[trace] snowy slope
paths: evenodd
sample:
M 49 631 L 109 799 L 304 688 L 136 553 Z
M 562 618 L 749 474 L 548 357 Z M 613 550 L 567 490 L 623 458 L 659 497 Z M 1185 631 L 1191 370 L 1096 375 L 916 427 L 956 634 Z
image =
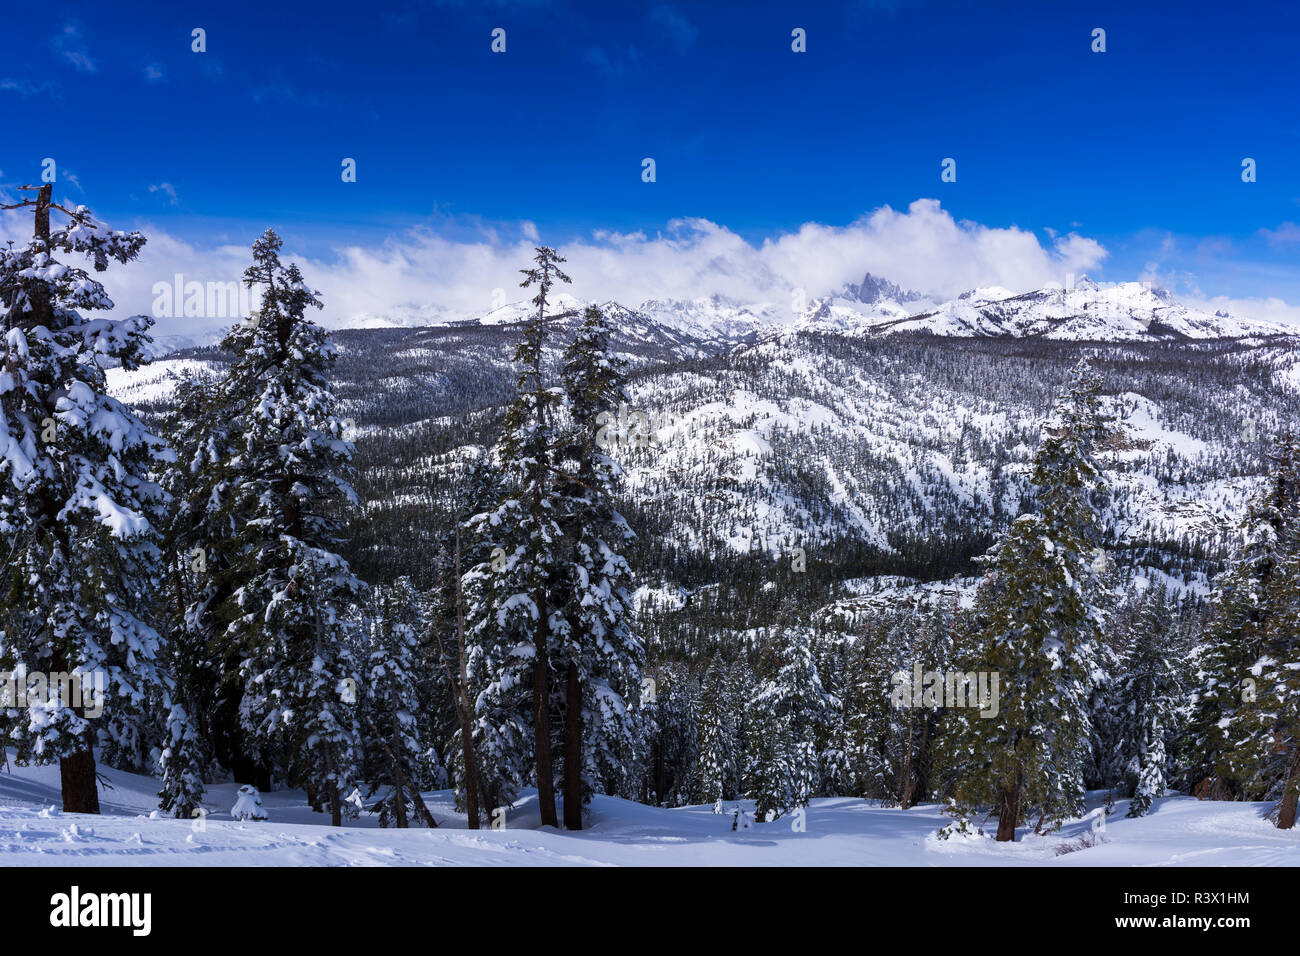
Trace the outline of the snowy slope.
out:
M 720 816 L 707 807 L 657 808 L 608 797 L 596 796 L 583 831 L 575 833 L 539 828 L 532 797 L 526 796 L 507 814 L 506 829 L 469 831 L 445 791 L 426 795 L 439 829 L 381 830 L 365 815 L 355 827 L 331 828 L 305 805 L 302 793 L 287 791 L 262 795 L 271 819 L 257 823 L 232 820 L 235 784 L 215 785 L 206 798 L 209 815 L 201 823 L 153 817 L 157 780 L 101 767 L 112 789 L 101 791 L 102 816 L 58 812 L 58 769 L 18 767 L 0 775 L 0 864 L 13 866 L 458 865 L 487 866 L 785 866 L 935 866 L 1300 865 L 1300 831 L 1280 832 L 1263 818 L 1265 804 L 1200 802 L 1187 796 L 1159 799 L 1150 817 L 1126 820 L 1127 801 L 1118 801 L 1100 844 L 1061 854 L 1092 830 L 1090 821 L 1068 822 L 1059 833 L 1036 837 L 1026 829 L 1015 844 L 996 844 L 989 838 L 940 842 L 934 835 L 947 820 L 936 805 L 922 805 L 906 811 L 873 806 L 858 798 L 815 799 L 802 819 L 792 816 L 731 831 L 733 804 Z M 1102 794 L 1091 794 L 1090 806 L 1096 806 Z
M 1290 327 L 1223 313 L 1209 313 L 1182 306 L 1167 291 L 1132 281 L 1103 287 L 1085 277 L 1071 288 L 1045 289 L 1017 294 L 999 287 L 977 289 L 928 310 L 913 310 L 909 316 L 892 318 L 882 312 L 889 303 L 878 303 L 862 317 L 860 331 L 869 334 L 919 332 L 945 336 L 989 336 L 1034 337 L 1073 341 L 1147 341 L 1169 339 L 1255 338 L 1294 333 Z
M 1018 512 L 1030 460 L 1039 439 L 1038 424 L 1054 390 L 1024 377 L 1044 375 L 1044 361 L 1001 354 L 982 371 L 960 352 L 920 346 L 913 353 L 876 344 L 855 353 L 834 340 L 785 334 L 736 352 L 730 367 L 647 372 L 631 384 L 632 406 L 645 411 L 655 428 L 655 445 L 623 451 L 631 493 L 642 509 L 669 517 L 665 534 L 684 548 L 706 554 L 787 554 L 791 547 L 819 548 L 849 536 L 886 553 L 915 538 L 962 540 L 994 531 Z M 1128 547 L 1190 538 L 1207 543 L 1234 525 L 1259 481 L 1234 470 L 1249 450 L 1235 433 L 1246 415 L 1263 416 L 1269 406 L 1258 393 L 1244 388 L 1240 394 L 1206 395 L 1220 409 L 1239 404 L 1242 411 L 1217 425 L 1173 394 L 1159 402 L 1127 389 L 1107 399 L 1114 430 L 1113 446 L 1103 454 L 1115 492 L 1115 535 Z M 950 359 L 959 375 L 940 375 L 936 360 Z

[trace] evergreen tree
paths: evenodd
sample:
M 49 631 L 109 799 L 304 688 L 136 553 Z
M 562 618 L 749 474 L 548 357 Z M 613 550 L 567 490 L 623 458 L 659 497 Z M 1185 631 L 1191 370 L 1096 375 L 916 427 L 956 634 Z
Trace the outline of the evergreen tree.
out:
M 563 354 L 562 378 L 570 424 L 560 468 L 561 524 L 570 552 L 564 611 L 568 627 L 554 653 L 556 671 L 566 674 L 564 784 L 565 827 L 581 829 L 581 807 L 600 780 L 616 792 L 631 774 L 623 759 L 634 737 L 634 720 L 629 700 L 639 693 L 644 649 L 631 627 L 627 585 L 632 573 L 618 548 L 636 537 L 612 502 L 623 472 L 609 453 L 612 444 L 600 440 L 605 420 L 626 403 L 623 363 L 610 348 L 611 328 L 599 307 L 588 307 L 574 338 Z
M 306 318 L 306 307 L 322 307 L 316 293 L 306 286 L 296 265 L 280 264 L 280 238 L 270 229 L 253 244 L 253 265 L 244 273 L 247 285 L 261 288 L 260 309 L 251 321 L 233 326 L 221 346 L 237 357 L 222 388 L 221 406 L 234 410 L 237 454 L 229 464 L 234 473 L 218 511 L 207 518 L 229 528 L 229 593 L 219 617 L 230 620 L 223 636 L 223 660 L 238 654 L 244 690 L 240 709 L 245 731 L 256 745 L 277 756 L 290 781 L 301 784 L 328 804 L 333 825 L 340 826 L 359 757 L 355 707 L 358 672 L 347 635 L 349 608 L 359 601 L 364 589 L 340 554 L 340 510 L 358 503 L 348 479 L 353 446 L 347 441 L 327 375 L 336 354 L 323 329 Z
M 239 780 L 266 792 L 272 788 L 270 760 L 247 732 L 240 716 L 246 685 L 241 664 L 246 654 L 241 643 L 228 639 L 227 628 L 239 612 L 230 598 L 241 582 L 236 567 L 246 517 L 235 504 L 244 479 L 241 447 L 243 415 L 254 399 L 253 394 L 236 394 L 232 379 L 202 374 L 180 380 L 174 395 L 172 413 L 167 417 L 168 439 L 180 456 L 176 467 L 169 470 L 163 481 L 173 500 L 167 539 L 171 556 L 168 581 L 175 602 L 183 611 L 173 627 L 179 702 L 202 719 L 204 747 Z
M 1237 707 L 1220 721 L 1224 737 L 1232 746 L 1224 762 L 1249 797 L 1279 801 L 1271 814 L 1279 829 L 1294 828 L 1300 796 L 1300 537 L 1297 533 L 1297 496 L 1300 491 L 1300 443 L 1289 434 L 1279 442 L 1268 496 L 1258 510 L 1273 533 L 1260 536 L 1273 542 L 1275 562 L 1262 583 L 1252 627 L 1243 634 L 1245 650 L 1255 656 L 1241 678 L 1250 692 L 1243 694 Z M 1219 671 L 1224 684 L 1232 684 L 1232 671 Z M 1223 653 L 1219 659 L 1226 663 L 1231 653 Z
M 1076 369 L 1069 388 L 1047 423 L 1034 463 L 1035 510 L 1020 516 L 989 554 L 990 569 L 977 596 L 978 632 L 968 654 L 976 670 L 999 674 L 999 713 L 995 719 L 983 719 L 973 707 L 951 711 L 949 758 L 955 768 L 957 805 L 963 817 L 977 807 L 991 807 L 999 814 L 998 841 L 1013 840 L 1022 817 L 1033 808 L 1052 826 L 1082 812 L 1090 737 L 1088 698 L 1101 675 L 1098 665 L 1103 614 L 1098 605 L 1097 550 L 1103 539 L 1104 482 L 1094 451 L 1105 431 L 1099 408 L 1100 381 L 1083 364 Z
M 1118 677 L 1113 686 L 1116 697 L 1118 763 L 1122 766 L 1126 787 L 1132 798 L 1128 815 L 1134 817 L 1147 814 L 1153 799 L 1165 793 L 1170 770 L 1166 742 L 1173 734 L 1177 721 L 1177 699 L 1180 689 L 1176 670 L 1170 607 L 1165 586 L 1157 583 L 1145 596 L 1130 632 Z
M 4 309 L 4 357 L 0 380 L 0 545 L 5 555 L 0 594 L 0 669 L 68 676 L 88 691 L 100 677 L 108 723 L 108 742 L 138 750 L 136 742 L 111 737 L 129 725 L 128 716 L 161 699 L 168 680 L 160 666 L 163 642 L 147 618 L 149 595 L 160 571 L 159 528 L 167 495 L 152 477 L 172 456 L 128 408 L 107 394 L 104 367 L 139 368 L 147 359 L 149 317 L 86 319 L 79 310 L 109 311 L 114 307 L 102 284 L 81 268 L 56 257 L 82 255 L 101 273 L 113 261 L 124 264 L 136 259 L 146 239 L 140 233 L 113 231 L 94 219 L 84 205 L 68 210 L 52 202 L 52 186 L 37 187 L 37 198 L 5 207 L 34 209 L 34 238 L 0 250 L 0 304 Z M 53 695 L 4 712 L 0 722 L 20 764 L 60 762 L 63 808 L 70 812 L 99 812 L 94 753 L 95 729 L 85 701 Z M 68 215 L 64 228 L 51 228 L 52 208 Z M 173 750 L 168 765 L 172 773 L 184 772 Z
M 1280 626 L 1278 595 L 1287 591 L 1283 578 L 1288 552 L 1294 548 L 1296 510 L 1300 501 L 1300 460 L 1293 442 L 1287 439 L 1277 448 L 1266 489 L 1249 507 L 1242 528 L 1242 540 L 1228 569 L 1217 579 L 1212 599 L 1211 622 L 1204 640 L 1196 651 L 1197 685 L 1192 701 L 1188 778 L 1198 796 L 1240 797 L 1254 771 L 1238 748 L 1251 733 L 1243 728 L 1258 721 L 1244 715 L 1251 695 L 1257 696 L 1258 679 L 1251 671 L 1266 655 L 1268 636 Z
M 779 672 L 753 698 L 751 724 L 756 747 L 751 766 L 752 794 L 757 803 L 756 810 L 759 821 L 770 821 L 787 812 L 807 806 L 820 779 L 818 737 L 831 722 L 841 703 L 823 687 L 818 669 L 812 654 L 810 634 L 806 628 L 793 627 L 786 631 Z
M 418 630 L 420 623 L 417 596 L 408 578 L 400 578 L 395 583 L 372 588 L 367 617 L 368 632 L 365 692 L 362 710 L 365 730 L 379 752 L 379 759 L 371 763 L 369 798 L 386 788 L 385 796 L 370 808 L 379 814 L 380 826 L 406 828 L 412 815 L 424 809 L 419 793 L 423 754 L 418 716 Z
M 531 730 L 531 747 L 542 825 L 558 826 L 554 793 L 551 732 L 553 651 L 570 640 L 569 624 L 564 615 L 564 542 L 560 522 L 563 516 L 558 489 L 556 415 L 563 396 L 546 384 L 544 363 L 548 334 L 548 301 L 554 283 L 571 281 L 558 267 L 565 260 L 547 246 L 537 248 L 534 268 L 523 271 L 522 287 L 538 287 L 532 301 L 537 310 L 525 325 L 516 354 L 516 397 L 506 412 L 496 454 L 504 497 L 493 511 L 476 517 L 473 524 L 480 535 L 497 543 L 492 561 L 467 571 L 465 592 L 469 602 L 470 634 L 475 647 L 469 657 L 480 687 L 477 753 L 498 800 L 509 801 L 518 785 L 526 746 L 518 734 L 523 727 Z M 516 708 L 519 687 L 531 685 L 531 715 L 520 715 Z
M 699 728 L 699 753 L 696 765 L 692 802 L 712 804 L 716 813 L 722 813 L 722 803 L 737 797 L 740 763 L 739 740 L 740 734 L 730 670 L 715 662 L 707 669 L 701 689 Z

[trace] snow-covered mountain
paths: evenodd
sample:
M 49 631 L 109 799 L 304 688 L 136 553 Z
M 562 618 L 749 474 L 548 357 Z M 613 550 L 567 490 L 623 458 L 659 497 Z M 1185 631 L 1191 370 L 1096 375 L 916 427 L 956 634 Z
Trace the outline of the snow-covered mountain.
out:
M 783 299 L 762 299 L 746 302 L 720 295 L 689 299 L 665 298 L 648 300 L 635 306 L 615 300 L 587 301 L 565 291 L 552 294 L 551 310 L 558 322 L 574 321 L 587 305 L 597 304 L 614 316 L 616 325 L 630 339 L 643 340 L 684 359 L 715 353 L 773 335 L 812 332 L 871 337 L 909 333 L 958 338 L 993 337 L 1088 342 L 1146 342 L 1227 339 L 1258 339 L 1298 335 L 1294 327 L 1219 311 L 1209 312 L 1180 304 L 1168 291 L 1137 282 L 1103 285 L 1084 277 L 1069 288 L 1047 288 L 1018 293 L 1001 287 L 980 287 L 947 301 L 902 287 L 867 272 L 861 282 L 847 284 L 832 294 L 809 298 L 796 289 Z M 526 297 L 477 314 L 450 310 L 433 304 L 412 305 L 380 315 L 363 314 L 325 324 L 352 330 L 446 329 L 508 327 L 525 320 L 535 307 Z M 224 329 L 156 336 L 156 356 L 219 342 Z
M 1116 493 L 1112 527 L 1116 558 L 1138 575 L 1157 569 L 1179 585 L 1203 591 L 1264 468 L 1265 442 L 1282 423 L 1300 418 L 1300 348 L 1295 337 L 1257 339 L 1257 326 L 1219 315 L 1209 327 L 1164 296 L 1139 287 L 1085 288 L 1066 294 L 971 296 L 957 304 L 999 306 L 1004 322 L 966 325 L 966 333 L 902 335 L 855 325 L 854 315 L 906 312 L 896 298 L 847 294 L 817 305 L 821 319 L 735 344 L 690 334 L 674 324 L 674 309 L 695 312 L 699 334 L 770 328 L 767 316 L 723 302 L 661 304 L 653 313 L 605 302 L 616 322 L 615 348 L 631 361 L 630 409 L 647 415 L 657 436 L 653 445 L 619 450 L 628 475 L 624 510 L 657 550 L 636 560 L 654 592 L 730 579 L 741 567 L 776 574 L 800 546 L 826 600 L 839 584 L 886 574 L 925 578 L 972 573 L 971 561 L 1019 511 L 1040 422 L 1079 357 L 1088 356 L 1102 375 L 1115 426 L 1107 459 Z M 495 416 L 514 391 L 511 365 L 522 308 L 507 309 L 484 321 L 420 329 L 385 328 L 337 331 L 336 391 L 361 434 L 359 490 L 370 503 L 357 529 L 358 563 L 395 561 L 440 522 L 473 454 L 494 441 Z M 211 350 L 191 350 L 135 372 L 112 372 L 114 393 L 165 415 L 177 377 L 229 359 Z M 568 299 L 552 324 L 546 364 L 554 370 L 584 303 Z M 1028 317 L 1063 300 L 1099 324 L 1063 320 L 1034 335 Z M 1136 330 L 1129 323 L 1148 306 L 1182 335 Z M 1093 342 L 1061 341 L 1067 328 Z
M 1127 342 L 1229 338 L 1258 338 L 1295 333 L 1291 327 L 1220 312 L 1211 313 L 1183 306 L 1167 291 L 1136 282 L 1102 286 L 1085 277 L 1070 288 L 1042 289 L 1018 294 L 1001 287 L 978 288 L 949 301 L 930 306 L 878 296 L 862 305 L 843 295 L 819 302 L 802 323 L 804 327 L 876 335 L 910 332 L 953 337 L 984 337 L 1043 338 L 1055 340 Z
M 948 301 L 939 301 L 867 273 L 861 283 L 850 283 L 834 294 L 812 299 L 800 307 L 800 296 L 792 295 L 791 302 L 746 303 L 720 296 L 688 300 L 668 299 L 649 300 L 636 307 L 604 302 L 630 322 L 679 331 L 693 339 L 714 344 L 738 344 L 770 332 L 813 331 L 855 335 L 918 333 L 949 337 L 1006 337 L 1088 342 L 1147 342 L 1177 340 L 1256 339 L 1295 334 L 1293 327 L 1218 311 L 1212 313 L 1182 305 L 1168 291 L 1137 282 L 1101 285 L 1084 276 L 1070 288 L 1048 288 L 1019 293 L 1000 287 L 977 288 Z M 524 300 L 490 312 L 476 321 L 486 326 L 520 321 L 532 306 Z M 568 295 L 561 297 L 560 311 L 580 309 L 585 304 Z

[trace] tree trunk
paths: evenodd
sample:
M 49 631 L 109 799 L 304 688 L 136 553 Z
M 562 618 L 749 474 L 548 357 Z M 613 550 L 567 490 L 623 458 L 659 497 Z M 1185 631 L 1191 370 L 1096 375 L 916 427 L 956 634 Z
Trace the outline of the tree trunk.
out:
M 535 638 L 534 687 L 534 726 L 536 771 L 539 807 L 542 826 L 559 827 L 556 811 L 550 744 L 549 701 L 549 666 L 548 653 L 549 623 L 546 604 L 540 593 L 534 596 L 539 618 Z
M 19 322 L 26 332 L 38 326 L 52 327 L 54 320 L 53 305 L 46 284 L 38 281 L 32 285 L 30 290 L 29 311 L 25 319 Z M 44 241 L 46 251 L 49 251 L 50 235 L 50 208 L 52 200 L 52 184 L 44 184 L 39 188 L 35 208 L 35 221 L 34 238 Z
M 98 814 L 100 810 L 97 791 L 96 768 L 94 757 L 89 741 L 90 731 L 86 730 L 86 749 L 60 759 L 61 790 L 64 812 Z
M 1015 785 L 1003 791 L 1002 801 L 996 838 L 996 842 L 1014 842 L 1015 838 L 1016 827 L 1020 816 L 1020 784 Z
M 908 719 L 906 750 L 901 775 L 902 781 L 900 809 L 905 810 L 911 806 L 911 798 L 913 790 L 912 770 L 912 757 L 913 747 L 912 743 L 913 733 L 912 723 L 914 718 L 915 708 L 909 708 Z
M 87 727 L 83 741 L 84 749 L 60 758 L 61 792 L 64 812 L 100 813 L 91 730 Z M 35 282 L 29 288 L 29 310 L 26 314 L 10 312 L 18 317 L 18 324 L 26 333 L 39 326 L 51 327 L 54 323 L 53 304 L 45 282 Z M 34 238 L 43 241 L 46 253 L 50 246 L 50 208 L 52 200 L 52 184 L 46 183 L 39 188 L 35 204 L 34 225 Z M 42 495 L 41 506 L 52 534 L 65 556 L 70 552 L 65 526 L 60 514 L 62 508 L 47 489 Z M 68 659 L 60 652 L 56 652 L 51 669 L 58 673 L 69 672 Z M 48 413 L 52 418 L 55 410 L 52 398 Z M 84 715 L 81 707 L 74 710 L 79 717 Z
M 396 824 L 398 828 L 409 828 L 406 804 L 406 782 L 401 760 L 394 757 L 393 761 L 394 771 L 394 795 L 396 799 Z M 402 752 L 400 723 L 397 710 L 394 705 L 392 721 L 393 727 L 393 747 L 391 752 L 396 756 Z
M 581 683 L 576 662 L 569 662 L 566 695 L 564 790 L 564 819 L 566 830 L 581 830 L 582 824 L 582 756 Z
M 331 826 L 340 827 L 342 822 L 341 804 L 338 783 L 335 774 L 335 762 L 332 747 L 327 745 L 324 749 L 325 770 L 327 781 L 324 796 L 328 804 L 331 816 Z
M 1297 814 L 1297 807 L 1300 802 L 1300 747 L 1298 747 L 1289 772 L 1282 800 L 1279 806 L 1276 826 L 1280 829 L 1290 829 L 1295 826 Z
M 342 817 L 341 800 L 338 786 L 336 782 L 331 781 L 328 787 L 329 804 L 331 816 L 331 826 L 337 827 L 341 827 L 342 823 Z
M 467 820 L 469 829 L 478 829 L 480 825 L 479 813 L 478 778 L 471 725 L 471 709 L 468 694 L 466 647 L 464 632 L 463 599 L 461 584 L 460 553 L 460 525 L 458 516 L 456 529 L 454 559 L 457 639 L 460 677 L 459 684 L 458 705 L 465 776 Z

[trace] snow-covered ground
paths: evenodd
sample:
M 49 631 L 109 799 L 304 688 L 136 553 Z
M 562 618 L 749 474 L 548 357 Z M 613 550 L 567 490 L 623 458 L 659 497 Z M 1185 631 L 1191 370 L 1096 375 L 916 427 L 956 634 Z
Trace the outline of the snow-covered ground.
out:
M 659 809 L 608 797 L 596 798 L 585 830 L 575 833 L 539 828 L 534 799 L 525 796 L 508 814 L 505 829 L 469 831 L 453 809 L 449 791 L 426 795 L 439 829 L 383 830 L 366 814 L 354 826 L 332 829 L 293 792 L 263 794 L 270 821 L 239 823 L 230 818 L 236 785 L 214 785 L 207 795 L 208 817 L 200 824 L 151 816 L 158 782 L 151 778 L 100 768 L 112 789 L 101 786 L 102 816 L 59 813 L 58 767 L 14 768 L 0 774 L 0 864 L 13 866 L 356 865 L 668 865 L 679 866 L 832 865 L 841 866 L 1048 865 L 1055 866 L 1300 865 L 1300 831 L 1281 832 L 1264 819 L 1265 804 L 1200 802 L 1187 796 L 1158 799 L 1152 814 L 1141 820 L 1125 820 L 1126 801 L 1119 801 L 1098 844 L 1062 854 L 1062 845 L 1076 844 L 1093 829 L 1089 821 L 1077 821 L 1048 836 L 1025 835 L 1018 843 L 997 845 L 990 838 L 940 841 L 934 835 L 947 820 L 934 805 L 925 805 L 905 811 L 874 806 L 856 798 L 816 799 L 801 820 L 794 816 L 732 832 L 732 803 L 723 816 L 706 807 Z

